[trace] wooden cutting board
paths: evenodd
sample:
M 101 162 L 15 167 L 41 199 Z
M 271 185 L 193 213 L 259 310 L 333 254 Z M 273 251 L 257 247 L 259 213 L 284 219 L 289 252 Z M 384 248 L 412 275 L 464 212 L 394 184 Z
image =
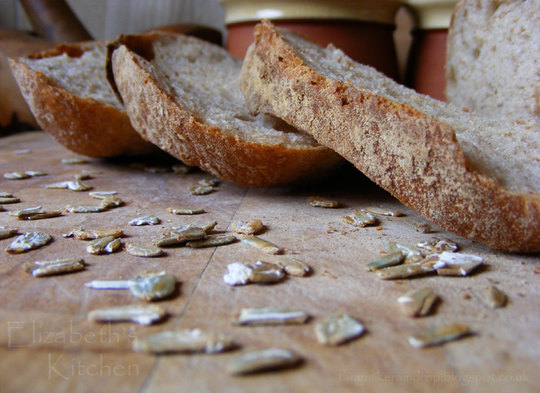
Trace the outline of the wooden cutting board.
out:
M 43 230 L 55 237 L 51 245 L 22 254 L 10 255 L 2 251 L 14 238 L 0 241 L 0 392 L 82 392 L 110 391 L 121 392 L 275 392 L 363 391 L 376 392 L 534 392 L 540 385 L 537 369 L 540 359 L 540 313 L 539 256 L 504 254 L 436 229 L 432 235 L 418 232 L 415 225 L 426 222 L 351 168 L 345 168 L 330 180 L 314 186 L 295 189 L 252 189 L 222 182 L 212 194 L 193 197 L 187 188 L 210 175 L 196 170 L 182 176 L 171 172 L 151 173 L 149 166 L 171 167 L 171 158 L 107 160 L 89 159 L 86 164 L 68 165 L 60 160 L 74 155 L 43 133 L 33 132 L 0 138 L 0 173 L 34 170 L 46 171 L 46 176 L 14 181 L 0 177 L 0 191 L 13 193 L 22 202 L 5 206 L 0 215 L 0 226 L 15 227 L 20 231 Z M 274 242 L 311 265 L 314 273 L 308 277 L 290 277 L 277 285 L 229 287 L 222 280 L 228 263 L 267 260 L 271 257 L 242 243 L 208 249 L 168 248 L 164 257 L 148 259 L 134 257 L 124 251 L 101 256 L 86 254 L 84 242 L 61 236 L 77 226 L 88 229 L 120 227 L 126 232 L 122 242 L 149 243 L 168 227 L 218 221 L 217 231 L 229 231 L 233 220 L 259 218 L 268 226 L 261 237 Z M 428 276 L 408 280 L 384 281 L 367 271 L 364 265 L 379 256 L 390 240 L 412 245 L 433 235 L 457 241 L 462 252 L 483 256 L 487 266 L 468 278 Z M 83 287 L 89 280 L 130 278 L 142 272 L 161 270 L 175 275 L 180 283 L 175 297 L 158 303 L 170 313 L 167 321 L 149 328 L 127 323 L 97 324 L 87 321 L 87 312 L 100 307 L 138 303 L 127 291 L 93 290 Z M 133 339 L 163 330 L 199 327 L 230 335 L 242 348 L 220 355 L 180 355 L 156 356 L 131 352 Z M 64 214 L 60 217 L 34 221 L 18 221 L 6 211 L 41 205 L 48 209 L 61 209 L 67 205 L 98 203 L 86 193 L 44 188 L 48 184 L 68 180 L 85 170 L 93 177 L 86 181 L 96 191 L 115 190 L 126 205 L 97 214 Z M 225 372 L 228 362 L 241 351 L 271 346 L 289 348 L 304 358 L 303 364 L 294 369 L 244 377 L 232 377 Z M 313 317 L 306 325 L 252 328 L 233 326 L 231 320 L 241 307 L 288 306 L 303 309 Z M 312 324 L 326 315 L 344 311 L 362 322 L 368 331 L 360 338 L 339 347 L 323 347 L 315 341 Z M 437 348 L 413 349 L 406 338 L 417 329 L 455 322 L 466 323 L 474 334 Z M 26 261 L 54 259 L 67 256 L 82 256 L 88 265 L 84 272 L 34 279 L 21 268 Z M 400 314 L 396 300 L 403 292 L 425 286 L 433 289 L 441 299 L 431 316 L 413 319 Z M 379 227 L 355 228 L 341 221 L 341 217 L 353 210 L 375 205 L 403 210 L 405 217 L 381 217 Z M 487 305 L 484 290 L 494 284 L 508 295 L 508 305 L 494 310 Z M 335 209 L 314 208 L 305 202 L 314 194 L 339 201 L 342 207 Z M 162 224 L 143 227 L 128 226 L 127 221 L 143 215 L 157 215 Z M 195 216 L 177 216 L 167 212 L 168 207 L 203 207 L 206 213 Z

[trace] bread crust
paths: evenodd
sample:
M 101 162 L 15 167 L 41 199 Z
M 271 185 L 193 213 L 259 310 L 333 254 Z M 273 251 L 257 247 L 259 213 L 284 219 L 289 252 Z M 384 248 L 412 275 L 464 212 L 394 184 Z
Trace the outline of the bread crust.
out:
M 333 149 L 353 164 L 368 177 L 403 203 L 446 230 L 500 250 L 515 252 L 540 252 L 540 197 L 536 195 L 511 192 L 500 187 L 491 179 L 469 167 L 453 130 L 450 126 L 417 110 L 406 103 L 399 103 L 326 77 L 315 71 L 299 58 L 270 22 L 265 21 L 256 27 L 254 44 L 247 53 L 239 80 L 241 88 L 253 110 L 277 115 L 297 128 L 310 132 L 318 142 Z
M 168 89 L 152 71 L 152 65 L 125 45 L 117 45 L 111 56 L 114 79 L 132 123 L 141 136 L 190 166 L 196 166 L 222 179 L 244 185 L 255 187 L 268 187 L 288 185 L 320 177 L 335 167 L 343 160 L 331 150 L 321 146 L 314 146 L 275 144 L 265 144 L 244 140 L 224 129 L 209 125 L 181 106 L 168 91 Z M 149 41 L 147 36 L 129 36 L 124 39 L 137 47 L 139 43 L 143 46 Z
M 18 59 L 10 59 L 10 66 L 23 96 L 41 128 L 52 136 L 61 144 L 76 153 L 91 157 L 108 157 L 127 154 L 144 154 L 154 152 L 158 150 L 153 145 L 143 140 L 133 128 L 128 117 L 125 112 L 111 105 L 103 103 L 92 98 L 77 96 L 58 86 L 41 71 L 33 70 Z M 79 54 L 103 42 L 87 42 L 67 45 L 63 44 L 49 50 L 28 56 L 29 58 L 36 59 L 57 56 L 63 53 Z

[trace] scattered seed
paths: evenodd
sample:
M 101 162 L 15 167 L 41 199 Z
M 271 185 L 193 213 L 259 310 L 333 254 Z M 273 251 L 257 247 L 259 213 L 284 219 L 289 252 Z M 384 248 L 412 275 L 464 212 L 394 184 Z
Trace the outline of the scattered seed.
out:
M 182 164 L 172 165 L 172 171 L 176 174 L 187 174 L 191 169 L 191 168 L 185 165 Z
M 13 197 L 13 193 L 9 192 L 0 192 L 0 198 L 8 198 Z
M 40 205 L 35 207 L 14 211 L 10 211 L 9 214 L 16 217 L 20 220 L 34 220 L 51 218 L 60 216 L 62 213 L 59 211 L 50 211 L 44 210 Z
M 20 150 L 14 151 L 14 154 L 19 155 L 28 154 L 32 153 L 32 150 L 28 149 L 24 149 Z
M 76 181 L 80 181 L 92 179 L 92 175 L 88 172 L 81 172 L 80 174 L 76 174 L 75 173 L 74 178 Z
M 257 219 L 251 219 L 246 221 L 240 220 L 237 221 L 232 224 L 232 229 L 235 233 L 239 234 L 248 235 L 254 235 L 262 230 L 264 227 L 263 223 Z
M 31 176 L 23 172 L 12 172 L 8 173 L 4 173 L 3 177 L 9 180 L 20 180 L 30 178 Z
M 193 195 L 205 195 L 209 194 L 214 191 L 215 188 L 213 186 L 209 186 L 197 185 L 189 188 L 189 192 Z
M 16 203 L 20 202 L 20 199 L 15 197 L 1 197 L 0 195 L 0 204 L 9 204 Z
M 333 315 L 330 315 L 314 325 L 314 330 L 317 340 L 322 344 L 336 346 L 352 340 L 362 335 L 365 331 L 365 327 L 355 319 L 345 314 L 337 314 Z
M 258 237 L 254 235 L 239 235 L 242 242 L 253 247 L 257 248 L 266 253 L 271 254 L 279 254 L 283 253 L 283 249 L 280 247 L 268 241 Z
M 339 202 L 334 200 L 332 200 L 317 196 L 312 196 L 308 198 L 308 203 L 310 206 L 324 208 L 335 208 L 339 207 Z
M 215 187 L 219 185 L 220 183 L 220 181 L 219 180 L 214 178 L 215 179 L 204 179 L 199 181 L 198 184 L 202 186 L 206 186 Z
M 228 273 L 223 276 L 223 279 L 226 284 L 233 286 L 241 285 L 245 285 L 249 283 L 252 273 L 252 268 L 248 265 L 239 262 L 235 262 L 227 265 Z
M 95 322 L 132 322 L 144 325 L 149 325 L 155 322 L 162 320 L 166 314 L 164 310 L 158 306 L 152 305 L 145 306 L 139 305 L 130 305 L 124 306 L 93 310 L 88 315 L 88 320 Z
M 228 337 L 199 329 L 187 330 L 169 331 L 164 331 L 153 334 L 143 339 L 137 339 L 133 344 L 133 350 L 137 352 L 146 352 L 155 354 L 176 353 L 200 353 L 213 354 L 223 352 L 235 347 L 234 342 Z
M 122 244 L 120 239 L 112 236 L 107 236 L 100 238 L 96 239 L 90 242 L 86 249 L 88 253 L 97 255 L 102 254 L 109 254 L 119 250 Z
M 444 343 L 458 339 L 470 333 L 469 329 L 466 325 L 460 324 L 451 324 L 453 325 L 442 326 L 440 327 L 423 329 L 413 334 L 408 340 L 410 345 L 416 348 L 424 348 L 424 347 L 440 345 Z
M 505 306 L 507 301 L 507 296 L 499 289 L 495 286 L 491 285 L 487 290 L 486 292 L 486 296 L 488 301 L 489 306 L 492 308 L 500 308 Z
M 25 171 L 24 173 L 29 176 L 31 177 L 35 177 L 46 176 L 47 174 L 47 173 L 39 171 L 34 171 L 30 170 L 32 171 Z
M 8 238 L 14 236 L 18 233 L 18 230 L 16 229 L 12 229 L 1 226 L 0 227 L 0 240 Z
M 228 366 L 228 372 L 233 375 L 241 375 L 259 372 L 279 369 L 297 366 L 301 362 L 301 358 L 293 352 L 289 350 L 278 348 L 270 348 L 266 349 L 246 352 L 238 356 L 231 361 Z
M 85 159 L 80 157 L 71 157 L 69 158 L 64 158 L 60 161 L 64 164 L 73 165 L 81 164 L 85 164 L 89 162 Z
M 89 195 L 90 196 L 97 199 L 104 199 L 111 196 L 115 195 L 118 193 L 115 191 L 93 191 L 95 192 L 90 192 L 88 193 Z
M 92 205 L 83 205 L 77 206 L 67 205 L 63 210 L 69 213 L 94 213 L 103 212 L 107 210 L 106 208 L 102 206 Z
M 381 207 L 371 206 L 366 209 L 366 210 L 371 213 L 378 215 L 387 216 L 399 217 L 405 215 L 400 211 Z
M 167 173 L 171 171 L 171 168 L 162 166 L 144 166 L 144 170 L 145 172 L 157 174 L 162 173 Z
M 452 252 L 456 252 L 459 248 L 457 244 L 447 239 L 441 239 L 434 237 L 427 241 L 423 242 L 417 244 L 417 247 L 432 253 L 440 253 L 444 251 Z
M 163 255 L 163 250 L 156 246 L 146 246 L 129 243 L 126 248 L 126 251 L 132 255 L 140 257 L 158 257 Z
M 93 289 L 106 290 L 126 290 L 131 288 L 132 282 L 131 280 L 94 280 L 89 282 L 85 283 L 85 287 Z
M 245 264 L 237 262 L 227 265 L 228 273 L 222 277 L 225 283 L 232 286 L 243 285 L 251 283 L 274 283 L 282 280 L 285 275 L 282 269 L 278 265 L 260 261 L 258 261 L 254 264 Z
M 373 271 L 387 268 L 391 266 L 399 265 L 404 261 L 405 257 L 401 251 L 396 251 L 398 252 L 393 252 L 385 255 L 367 264 L 366 266 L 369 271 Z
M 415 225 L 416 231 L 425 234 L 432 233 L 433 231 L 432 227 L 427 223 L 415 223 Z
M 421 262 L 411 263 L 388 267 L 383 269 L 377 270 L 376 274 L 383 280 L 395 279 L 408 278 L 426 274 L 434 272 L 435 270 L 434 266 L 435 262 L 431 261 L 425 262 Z
M 101 206 L 105 209 L 110 209 L 122 206 L 124 203 L 120 198 L 113 196 L 110 196 L 103 198 L 101 202 Z
M 420 261 L 425 258 L 424 257 L 419 249 L 402 244 L 394 242 L 390 242 L 388 245 L 388 250 L 390 253 L 397 252 L 402 252 L 405 257 L 405 263 L 412 263 Z
M 55 260 L 41 261 L 27 262 L 24 267 L 25 271 L 31 274 L 35 277 L 39 277 L 67 273 L 83 270 L 85 266 L 83 259 L 79 258 L 60 258 Z
M 215 221 L 213 221 L 202 227 L 203 231 L 207 234 L 213 230 L 217 225 L 217 222 Z
M 420 317 L 427 316 L 438 297 L 430 288 L 422 288 L 410 291 L 397 299 L 397 301 L 405 315 L 412 317 Z
M 11 253 L 21 253 L 38 248 L 47 244 L 52 241 L 52 237 L 48 234 L 44 232 L 27 232 L 19 236 L 6 248 L 6 252 Z
M 307 275 L 311 272 L 311 268 L 308 264 L 301 260 L 295 257 L 289 256 L 283 256 L 276 259 L 276 263 L 289 275 L 302 277 Z
M 190 241 L 186 243 L 187 246 L 193 248 L 203 248 L 221 246 L 230 244 L 236 242 L 237 238 L 233 235 L 229 234 L 210 234 L 205 239 Z
M 375 225 L 379 222 L 374 215 L 370 213 L 363 210 L 355 210 L 350 214 L 346 216 L 342 216 L 341 218 L 343 222 L 347 223 L 356 227 L 365 227 L 371 225 Z
M 169 297 L 174 291 L 176 287 L 176 280 L 175 276 L 169 274 L 165 274 L 165 272 L 160 272 L 158 273 L 149 273 L 138 276 L 132 280 L 130 288 L 132 295 L 141 300 L 148 301 L 160 300 Z
M 177 245 L 184 244 L 189 241 L 196 240 L 204 239 L 207 235 L 203 228 L 196 226 L 192 224 L 190 224 L 180 227 L 173 227 L 172 230 L 168 231 L 160 238 L 155 241 L 155 245 L 160 247 Z
M 280 307 L 276 308 L 272 307 L 265 307 L 263 308 L 245 308 L 241 310 L 235 322 L 236 324 L 245 326 L 278 325 L 301 324 L 306 323 L 310 316 L 305 312 L 301 310 Z
M 45 188 L 50 189 L 67 189 L 78 192 L 85 191 L 87 191 L 93 188 L 93 187 L 86 184 L 81 181 L 77 180 L 72 180 L 68 181 L 59 182 L 51 184 L 45 186 Z
M 105 237 L 109 237 L 118 238 L 123 236 L 123 231 L 119 228 L 115 228 L 111 229 L 96 229 L 90 230 L 76 229 L 71 232 L 72 236 L 76 239 L 81 240 L 92 240 L 101 238 Z
M 483 258 L 475 255 L 469 254 L 454 253 L 445 251 L 438 255 L 438 260 L 435 266 L 438 275 L 449 276 L 466 276 L 483 264 Z
M 155 225 L 158 225 L 160 222 L 159 218 L 154 216 L 142 216 L 129 221 L 128 224 L 132 226 Z
M 177 215 L 192 215 L 205 213 L 204 209 L 200 208 L 169 208 L 166 210 L 170 213 Z

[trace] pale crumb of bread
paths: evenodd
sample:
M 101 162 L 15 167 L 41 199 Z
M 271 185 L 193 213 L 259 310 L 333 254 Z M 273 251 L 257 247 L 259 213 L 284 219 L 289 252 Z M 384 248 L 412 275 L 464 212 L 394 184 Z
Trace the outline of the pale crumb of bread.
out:
M 418 93 L 387 78 L 373 68 L 355 63 L 340 50 L 331 45 L 323 48 L 294 34 L 280 30 L 281 35 L 311 68 L 325 76 L 353 86 L 358 90 L 378 95 L 396 102 L 406 103 L 418 110 L 451 126 L 455 131 L 457 139 L 464 152 L 469 165 L 493 179 L 504 188 L 512 191 L 534 193 L 540 192 L 540 135 L 534 121 L 521 122 L 502 119 L 481 118 L 473 113 L 467 113 L 454 106 Z

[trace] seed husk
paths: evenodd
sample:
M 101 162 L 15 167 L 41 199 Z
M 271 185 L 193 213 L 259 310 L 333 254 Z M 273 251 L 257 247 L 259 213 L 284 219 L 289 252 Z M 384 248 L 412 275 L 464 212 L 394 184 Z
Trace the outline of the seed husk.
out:
M 78 192 L 87 191 L 92 189 L 93 187 L 86 184 L 79 180 L 69 180 L 71 181 L 66 181 L 50 184 L 45 186 L 45 188 L 50 189 L 67 189 Z
M 311 272 L 311 268 L 308 264 L 301 260 L 295 257 L 289 256 L 282 256 L 277 258 L 276 258 L 275 262 L 289 275 L 293 276 L 302 277 L 307 275 Z
M 377 270 L 376 273 L 382 280 L 396 279 L 409 278 L 434 272 L 435 270 L 434 266 L 435 262 L 431 261 L 426 262 L 422 261 L 423 262 L 418 262 L 399 265 Z
M 123 236 L 123 231 L 119 228 L 115 228 L 111 229 L 96 229 L 90 230 L 76 229 L 72 231 L 72 235 L 75 239 L 82 240 L 92 240 L 101 238 L 105 237 L 109 237 L 118 238 Z
M 105 207 L 96 205 L 81 205 L 77 206 L 67 205 L 64 209 L 66 212 L 71 213 L 96 213 L 103 212 L 107 210 Z
M 96 239 L 90 242 L 86 249 L 88 253 L 97 255 L 102 254 L 109 254 L 119 250 L 122 244 L 120 239 L 112 236 L 107 236 L 100 238 Z
M 168 208 L 167 211 L 172 214 L 179 215 L 192 215 L 205 213 L 205 210 L 201 208 Z
M 84 270 L 85 264 L 82 258 L 60 258 L 55 260 L 41 261 L 27 262 L 24 267 L 25 271 L 31 274 L 35 277 L 39 277 L 60 274 L 69 273 Z
M 137 245 L 137 244 L 131 243 L 127 244 L 126 251 L 132 255 L 140 257 L 158 257 L 164 254 L 162 249 L 156 246 Z
M 141 275 L 132 280 L 130 288 L 132 295 L 141 300 L 148 301 L 152 301 L 164 299 L 172 294 L 176 287 L 176 280 L 175 276 L 163 272 L 159 273 L 149 273 Z
M 199 185 L 204 186 L 208 186 L 215 187 L 219 185 L 220 183 L 220 181 L 219 180 L 214 178 L 215 179 L 203 179 L 198 182 Z
M 155 216 L 142 216 L 129 221 L 128 224 L 132 226 L 155 225 L 158 225 L 160 222 L 159 218 Z
M 50 211 L 44 210 L 40 205 L 35 207 L 19 210 L 9 212 L 10 215 L 15 217 L 20 220 L 34 220 L 51 218 L 60 216 L 63 214 L 59 211 Z
M 14 236 L 18 233 L 18 230 L 16 229 L 12 229 L 1 226 L 0 227 L 0 240 L 8 238 Z
M 104 198 L 101 201 L 100 205 L 105 209 L 110 209 L 122 206 L 124 203 L 120 198 L 113 196 L 108 196 Z
M 205 195 L 209 194 L 214 191 L 215 188 L 212 186 L 196 185 L 189 188 L 189 192 L 193 195 Z
M 326 345 L 336 346 L 350 341 L 362 335 L 365 331 L 365 327 L 357 320 L 345 314 L 336 314 L 328 316 L 314 325 L 314 332 L 319 343 Z
M 422 317 L 428 315 L 432 308 L 438 297 L 430 288 L 421 288 L 420 289 L 412 290 L 401 296 L 397 300 L 403 313 L 408 316 L 413 317 Z
M 89 161 L 81 157 L 66 157 L 68 158 L 64 158 L 60 161 L 64 164 L 72 165 L 85 164 Z
M 367 211 L 373 214 L 385 216 L 389 216 L 396 217 L 404 216 L 403 212 L 402 212 L 398 210 L 390 209 L 382 207 L 371 206 L 366 208 Z
M 95 322 L 132 322 L 144 325 L 150 325 L 163 319 L 166 314 L 162 308 L 154 305 L 129 305 L 127 306 L 123 306 L 93 310 L 88 315 L 88 320 Z
M 144 168 L 143 168 L 145 172 L 157 174 L 162 173 L 167 173 L 171 171 L 172 170 L 170 167 L 160 166 L 144 166 Z
M 104 199 L 111 196 L 115 195 L 118 193 L 115 191 L 93 191 L 95 192 L 90 192 L 88 193 L 89 195 L 90 196 L 97 199 Z
M 424 256 L 419 249 L 395 242 L 390 242 L 387 248 L 390 253 L 397 252 L 402 252 L 405 257 L 405 263 L 413 263 L 423 260 Z
M 409 344 L 415 348 L 421 348 L 440 345 L 460 338 L 471 333 L 469 329 L 465 324 L 462 324 L 457 323 L 449 325 L 432 328 L 423 329 L 418 331 L 408 338 Z
M 207 234 L 213 230 L 217 225 L 217 222 L 215 221 L 213 221 L 202 227 L 203 231 Z
M 27 174 L 24 172 L 11 172 L 9 173 L 4 173 L 3 177 L 9 180 L 21 180 L 30 178 L 31 176 Z
M 301 362 L 301 358 L 292 351 L 280 348 L 270 348 L 266 349 L 246 352 L 238 356 L 231 361 L 228 366 L 228 372 L 233 375 L 242 375 L 291 367 L 297 366 Z
M 180 227 L 174 227 L 169 231 L 163 234 L 163 236 L 155 241 L 155 245 L 160 247 L 169 246 L 179 245 L 184 244 L 189 241 L 202 239 L 206 238 L 207 234 L 203 228 L 196 226 L 192 224 L 190 224 Z
M 317 196 L 312 196 L 308 198 L 308 203 L 310 206 L 324 208 L 335 208 L 339 207 L 339 202 L 337 201 Z
M 48 174 L 46 173 L 41 171 L 37 171 L 29 170 L 31 171 L 26 171 L 24 172 L 25 174 L 30 176 L 31 177 L 36 177 L 45 176 Z
M 254 235 L 261 231 L 264 227 L 262 221 L 257 219 L 252 219 L 248 220 L 238 220 L 232 224 L 232 229 L 235 233 L 239 234 L 248 235 Z
M 1 197 L 0 195 L 0 204 L 11 204 L 20 202 L 20 199 L 15 197 Z
M 378 221 L 374 215 L 370 213 L 363 210 L 355 210 L 350 214 L 346 216 L 341 217 L 342 221 L 348 224 L 352 225 L 356 227 L 364 227 L 372 225 L 377 225 Z
M 200 248 L 213 247 L 231 244 L 237 241 L 237 239 L 234 235 L 228 234 L 211 234 L 204 239 L 189 241 L 185 244 L 189 247 L 194 248 Z
M 369 271 L 373 271 L 387 268 L 393 266 L 401 264 L 405 260 L 405 255 L 400 251 L 396 251 L 398 252 L 393 252 L 385 255 L 367 264 L 366 266 Z
M 137 352 L 144 352 L 156 354 L 177 353 L 187 353 L 185 354 L 197 353 L 216 354 L 234 348 L 235 344 L 230 338 L 221 334 L 217 334 L 199 329 L 185 329 L 187 330 L 167 331 L 163 331 L 149 336 L 143 339 L 137 339 L 133 344 L 133 350 Z
M 274 283 L 282 280 L 285 276 L 283 271 L 278 265 L 260 261 L 253 264 L 244 264 L 239 262 L 235 262 L 227 265 L 228 273 L 223 276 L 223 279 L 225 283 L 232 286 L 245 285 L 251 283 Z
M 44 232 L 25 232 L 24 234 L 19 236 L 6 248 L 6 252 L 11 253 L 21 253 L 41 247 L 51 242 L 53 238 L 48 234 Z
M 433 230 L 431 226 L 427 223 L 416 223 L 415 225 L 416 231 L 421 233 L 426 234 L 433 232 Z
M 19 155 L 28 154 L 32 153 L 32 150 L 28 149 L 24 149 L 20 150 L 14 151 L 14 154 Z
M 472 272 L 483 264 L 483 258 L 475 255 L 469 254 L 454 253 L 446 251 L 438 255 L 438 260 L 435 266 L 438 275 L 447 276 L 467 276 Z
M 284 250 L 280 247 L 268 241 L 254 235 L 238 235 L 243 243 L 259 249 L 264 252 L 270 254 L 281 254 Z
M 456 252 L 459 248 L 457 244 L 447 239 L 441 239 L 434 237 L 424 242 L 418 243 L 417 247 L 432 253 L 440 253 L 444 251 L 452 252 Z
M 75 173 L 74 178 L 76 181 L 80 181 L 92 179 L 92 175 L 88 172 L 81 172 L 80 174 L 76 174 Z
M 191 168 L 185 165 L 179 164 L 175 164 L 177 165 L 173 165 L 171 169 L 175 174 L 179 174 L 183 175 L 189 173 L 189 172 L 191 169 Z
M 241 310 L 235 322 L 236 324 L 244 326 L 278 325 L 303 324 L 307 322 L 310 316 L 305 312 L 301 310 L 279 307 L 265 307 L 263 308 L 245 308 Z
M 0 198 L 9 198 L 14 196 L 13 193 L 9 192 L 0 192 Z
M 500 308 L 505 306 L 507 301 L 507 297 L 504 292 L 503 292 L 495 286 L 491 284 L 486 291 L 486 295 L 488 303 L 488 305 L 492 308 Z

